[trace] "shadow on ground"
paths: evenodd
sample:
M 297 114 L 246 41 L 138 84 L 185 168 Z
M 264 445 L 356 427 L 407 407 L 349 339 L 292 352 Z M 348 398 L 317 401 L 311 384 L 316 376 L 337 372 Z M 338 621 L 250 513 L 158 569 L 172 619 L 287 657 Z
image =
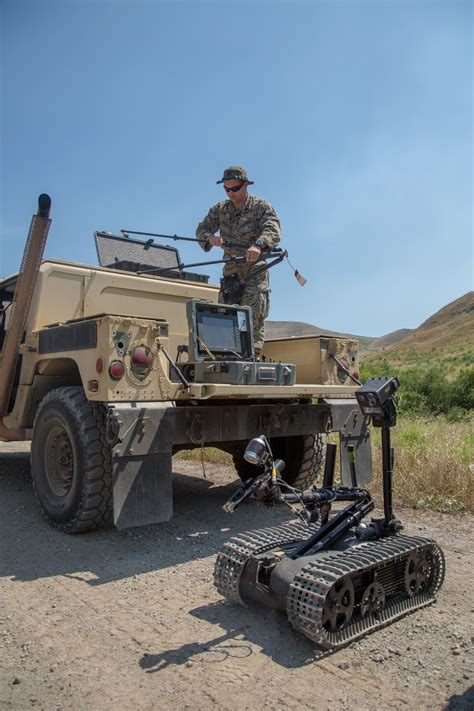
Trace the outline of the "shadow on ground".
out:
M 237 486 L 235 480 L 217 487 L 208 479 L 179 473 L 179 460 L 174 465 L 174 514 L 171 521 L 122 531 L 110 528 L 79 535 L 68 535 L 51 527 L 43 518 L 32 487 L 28 452 L 0 453 L 0 539 L 6 542 L 0 553 L 0 568 L 3 575 L 14 580 L 25 581 L 59 575 L 72 576 L 91 585 L 98 585 L 161 569 L 217 554 L 225 541 L 240 532 L 277 524 L 289 518 L 287 511 L 257 508 L 254 504 L 244 504 L 236 514 L 226 514 L 221 507 Z
M 171 665 L 177 666 L 190 663 L 213 664 L 251 656 L 255 647 L 278 664 L 286 668 L 300 668 L 330 655 L 318 649 L 309 640 L 292 630 L 287 620 L 286 615 L 264 607 L 244 607 L 225 601 L 220 601 L 191 610 L 190 614 L 214 625 L 222 631 L 206 641 L 182 645 L 157 654 L 145 653 L 139 662 L 140 667 L 147 673 L 159 672 Z
M 448 703 L 445 708 L 445 711 L 472 711 L 474 708 L 474 686 L 472 686 L 466 690 L 464 694 L 460 695 L 454 695 L 450 698 Z

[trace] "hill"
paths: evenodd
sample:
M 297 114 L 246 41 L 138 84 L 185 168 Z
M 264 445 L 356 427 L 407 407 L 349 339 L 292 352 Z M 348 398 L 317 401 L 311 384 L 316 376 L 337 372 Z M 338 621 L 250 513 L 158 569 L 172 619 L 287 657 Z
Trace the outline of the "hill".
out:
M 414 329 L 400 329 L 380 337 L 374 339 L 369 343 L 368 350 L 381 350 L 386 348 L 402 340 L 412 333 Z
M 474 361 L 474 292 L 471 291 L 445 306 L 431 316 L 416 329 L 399 329 L 383 336 L 376 338 L 344 333 L 326 329 L 304 322 L 282 321 L 266 321 L 266 338 L 287 338 L 322 334 L 355 338 L 359 341 L 359 352 L 365 362 L 375 362 L 383 360 L 394 366 L 443 364 L 448 372 L 458 372 L 461 368 L 471 366 Z
M 474 361 L 474 292 L 471 291 L 445 306 L 426 320 L 421 325 L 402 340 L 388 346 L 382 351 L 366 354 L 366 363 L 372 363 L 382 360 L 393 366 L 421 365 L 427 367 L 434 365 L 440 365 L 449 373 L 455 374 L 462 368 L 472 366 Z
M 325 335 L 347 337 L 355 339 L 359 342 L 359 353 L 363 355 L 370 351 L 379 350 L 399 341 L 411 333 L 413 329 L 400 329 L 384 336 L 376 338 L 369 336 L 363 336 L 339 332 L 323 328 L 304 322 L 282 321 L 267 321 L 265 325 L 266 333 L 266 338 L 291 338 L 312 335 Z
M 369 347 L 370 343 L 374 340 L 373 337 L 361 336 L 333 331 L 333 330 L 326 329 L 303 322 L 283 321 L 266 321 L 265 326 L 265 330 L 266 338 L 291 338 L 312 335 L 324 335 L 348 337 L 355 339 L 359 342 L 359 351 L 366 351 Z

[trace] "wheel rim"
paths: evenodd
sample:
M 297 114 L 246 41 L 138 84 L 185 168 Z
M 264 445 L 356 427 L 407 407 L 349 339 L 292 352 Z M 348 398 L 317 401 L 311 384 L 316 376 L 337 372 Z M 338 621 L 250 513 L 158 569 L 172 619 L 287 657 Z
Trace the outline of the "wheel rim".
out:
M 409 597 L 414 597 L 415 595 L 422 594 L 428 591 L 432 583 L 434 571 L 433 560 L 431 554 L 425 551 L 410 554 L 405 566 L 405 580 L 406 590 Z
M 367 587 L 362 597 L 361 604 L 361 615 L 363 619 L 370 614 L 378 615 L 384 608 L 385 604 L 385 592 L 381 584 L 375 581 Z
M 342 629 L 350 622 L 354 607 L 354 588 L 352 580 L 346 576 L 335 583 L 329 592 L 324 604 L 322 625 L 330 632 L 336 632 Z
M 67 495 L 71 489 L 73 481 L 74 467 L 74 461 L 72 444 L 66 431 L 63 427 L 57 426 L 51 429 L 48 433 L 45 444 L 45 467 L 47 479 L 50 487 L 56 496 L 63 497 Z

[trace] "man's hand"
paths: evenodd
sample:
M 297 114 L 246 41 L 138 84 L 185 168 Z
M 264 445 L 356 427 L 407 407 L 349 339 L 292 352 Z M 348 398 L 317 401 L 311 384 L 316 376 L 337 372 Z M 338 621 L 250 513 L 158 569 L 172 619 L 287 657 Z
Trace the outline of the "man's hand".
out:
M 215 246 L 222 247 L 223 245 L 223 241 L 221 236 L 220 236 L 213 235 L 208 238 L 208 241 L 211 246 Z
M 260 256 L 261 252 L 261 248 L 256 245 L 253 245 L 247 250 L 246 255 L 246 262 L 254 262 L 258 260 Z

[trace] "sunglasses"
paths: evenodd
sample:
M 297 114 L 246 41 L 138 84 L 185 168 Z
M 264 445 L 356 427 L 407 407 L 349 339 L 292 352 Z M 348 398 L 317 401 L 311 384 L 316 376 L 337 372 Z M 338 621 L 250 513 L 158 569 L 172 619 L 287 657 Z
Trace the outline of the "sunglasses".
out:
M 242 188 L 245 183 L 243 181 L 240 185 L 232 187 L 228 187 L 224 186 L 225 191 L 228 193 L 233 192 L 231 193 L 235 193 L 237 192 Z

